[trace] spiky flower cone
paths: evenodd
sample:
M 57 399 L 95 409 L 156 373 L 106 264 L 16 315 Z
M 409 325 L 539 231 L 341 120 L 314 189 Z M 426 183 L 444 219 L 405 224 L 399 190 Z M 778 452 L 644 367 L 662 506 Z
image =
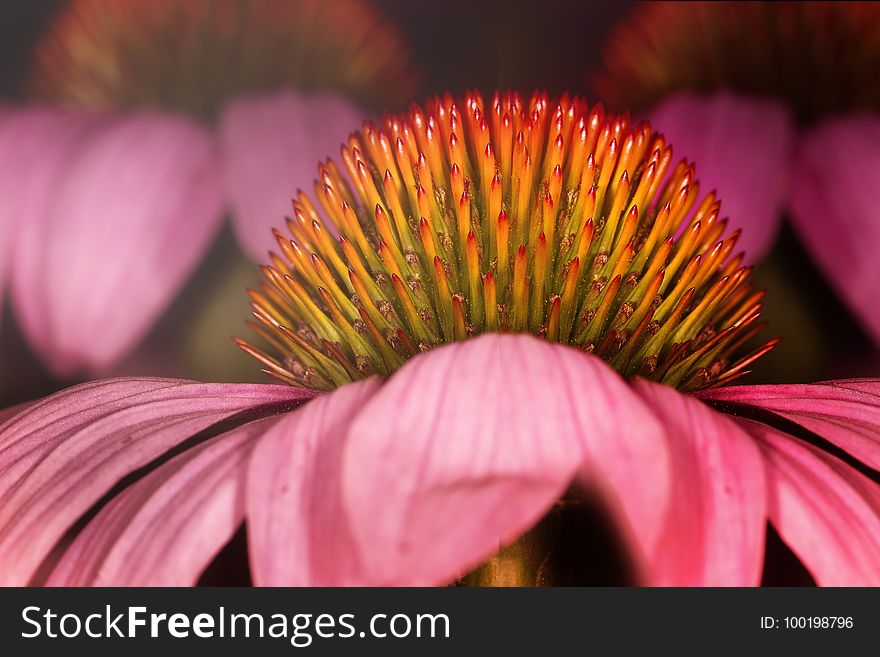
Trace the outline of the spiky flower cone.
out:
M 672 148 L 646 123 L 632 125 L 628 116 L 611 116 L 577 98 L 562 97 L 557 103 L 540 94 L 527 99 L 509 93 L 495 95 L 487 105 L 479 95 L 436 98 L 402 116 L 386 116 L 382 128 L 368 122 L 341 147 L 341 167 L 329 160 L 319 166 L 315 190 L 317 204 L 301 191 L 294 201 L 287 234 L 275 231 L 279 253 L 271 253 L 261 290 L 253 290 L 254 329 L 270 346 L 265 350 L 244 341 L 238 343 L 263 363 L 267 372 L 292 384 L 327 389 L 374 374 L 389 375 L 410 357 L 435 346 L 490 331 L 526 332 L 598 354 L 625 376 L 641 375 L 688 391 L 728 383 L 776 343 L 772 341 L 738 359 L 732 356 L 758 332 L 762 293 L 751 290 L 748 269 L 734 252 L 738 232 L 729 234 L 714 192 L 699 199 L 695 168 L 683 162 L 673 166 Z
M 361 0 L 73 0 L 54 22 L 38 47 L 30 91 L 34 97 L 89 108 L 124 108 L 157 105 L 213 116 L 226 99 L 242 94 L 271 91 L 287 87 L 303 91 L 331 88 L 346 93 L 365 107 L 387 107 L 412 96 L 415 80 L 406 49 L 397 33 Z
M 809 120 L 830 112 L 857 108 L 880 109 L 880 86 L 875 82 L 880 65 L 880 6 L 874 3 L 800 2 L 656 2 L 638 4 L 610 37 L 603 56 L 604 66 L 593 81 L 596 92 L 613 106 L 640 109 L 650 106 L 671 92 L 683 89 L 706 91 L 728 89 L 755 94 L 782 97 L 801 120 Z

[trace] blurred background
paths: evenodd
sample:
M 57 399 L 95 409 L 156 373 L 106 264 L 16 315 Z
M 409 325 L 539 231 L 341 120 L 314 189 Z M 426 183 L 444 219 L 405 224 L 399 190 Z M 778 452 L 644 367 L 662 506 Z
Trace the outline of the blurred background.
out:
M 589 76 L 602 66 L 601 50 L 610 32 L 632 9 L 631 2 L 567 2 L 562 0 L 486 2 L 478 0 L 445 0 L 435 3 L 406 0 L 369 0 L 370 5 L 409 43 L 412 65 L 421 77 L 415 100 L 446 91 L 457 94 L 476 87 L 488 96 L 496 89 L 515 89 L 527 93 L 541 88 L 553 95 L 568 92 L 598 100 L 589 85 Z M 165 375 L 215 381 L 266 381 L 255 362 L 237 349 L 229 338 L 247 333 L 243 323 L 249 312 L 245 288 L 258 282 L 260 275 L 256 264 L 243 253 L 227 221 L 213 239 L 205 257 L 135 350 L 102 375 Z M 842 377 L 880 375 L 876 349 L 821 274 L 795 234 L 786 223 L 769 255 L 757 267 L 758 284 L 768 289 L 765 314 L 770 324 L 765 337 L 780 336 L 783 344 L 756 366 L 749 382 L 803 382 Z M 15 104 L 25 102 L 36 42 L 67 3 L 61 0 L 0 3 L 0 95 L 3 103 Z M 0 408 L 37 397 L 84 379 L 86 375 L 52 376 L 25 340 L 6 293 L 0 323 Z

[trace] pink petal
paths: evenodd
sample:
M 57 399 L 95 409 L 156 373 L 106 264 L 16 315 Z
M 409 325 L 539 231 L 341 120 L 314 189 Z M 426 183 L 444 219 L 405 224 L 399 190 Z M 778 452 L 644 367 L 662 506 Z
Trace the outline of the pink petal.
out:
M 804 442 L 762 424 L 742 419 L 739 423 L 758 439 L 763 452 L 768 476 L 768 507 L 770 519 L 782 538 L 822 586 L 880 586 L 880 486 L 841 461 Z
M 102 117 L 85 113 L 37 107 L 7 112 L 0 126 L 0 246 L 9 250 L 0 255 L 0 277 L 14 267 L 17 271 L 17 280 L 12 283 L 19 288 L 17 310 L 18 320 L 29 335 L 39 335 L 48 324 L 48 294 L 56 283 L 46 275 L 43 251 L 50 210 L 56 198 L 60 180 L 68 169 L 77 149 L 93 128 L 101 123 Z
M 571 402 L 571 408 L 581 428 L 580 437 L 585 454 L 580 474 L 581 482 L 599 492 L 617 520 L 618 528 L 630 549 L 636 570 L 644 571 L 660 540 L 664 522 L 663 511 L 670 502 L 671 478 L 670 452 L 664 428 L 658 418 L 633 390 L 602 361 L 591 357 L 586 362 L 564 348 L 559 355 L 559 368 L 565 375 L 571 390 L 578 391 L 578 397 Z M 580 396 L 589 396 L 590 403 L 585 405 Z
M 67 529 L 122 478 L 196 433 L 243 411 L 281 407 L 310 397 L 313 392 L 284 386 L 220 384 L 204 384 L 165 379 L 118 379 L 89 383 L 67 389 L 33 405 L 0 426 L 0 585 L 25 585 L 37 567 Z
M 7 120 L 12 112 L 4 105 L 0 105 L 0 305 L 3 301 L 9 260 L 12 254 L 12 244 L 16 223 L 14 214 L 3 210 L 3 198 L 9 190 L 4 188 L 6 170 L 12 162 L 11 152 L 6 143 L 9 133 L 6 127 Z
M 366 584 L 370 582 L 360 570 L 356 549 L 341 500 L 340 460 L 348 423 L 381 384 L 377 378 L 344 386 L 334 392 L 323 395 L 283 419 L 271 428 L 255 448 L 248 476 L 247 507 L 252 576 L 255 584 L 275 586 L 321 586 Z
M 650 583 L 665 586 L 753 586 L 760 583 L 763 561 L 766 514 L 765 476 L 760 453 L 753 440 L 732 422 L 703 404 L 666 386 L 638 380 L 635 387 L 665 424 L 672 453 L 672 485 L 671 502 L 662 541 L 658 545 Z
M 673 94 L 650 112 L 650 119 L 655 129 L 663 133 L 672 146 L 677 160 L 683 157 L 695 163 L 702 194 L 714 189 L 722 203 L 721 216 L 730 218 L 730 227 L 744 229 L 738 245 L 753 262 L 764 255 L 774 242 L 787 192 L 789 160 L 793 137 L 792 121 L 784 107 L 779 102 L 738 96 L 725 92 L 709 96 L 701 96 L 690 93 Z
M 24 241 L 23 252 L 15 264 L 14 299 L 28 337 L 53 371 L 63 376 L 81 369 L 96 371 L 107 368 L 134 346 L 169 302 L 204 252 L 221 218 L 221 186 L 214 143 L 203 129 L 186 119 L 147 113 L 103 122 L 67 152 L 62 170 L 56 170 L 45 203 Z
M 876 341 L 880 345 L 880 278 L 877 273 L 877 254 L 880 249 L 880 212 L 876 199 L 876 190 L 880 182 L 880 118 L 873 116 L 855 116 L 827 121 L 815 128 L 802 139 L 795 166 L 791 196 L 792 217 L 799 234 L 818 265 Z
M 27 408 L 37 402 L 31 401 L 23 402 L 0 410 L 0 427 L 7 420 L 11 418 Z
M 250 423 L 184 452 L 158 468 L 116 496 L 89 523 L 66 550 L 46 583 L 54 586 L 193 586 L 205 568 L 233 535 L 244 519 L 244 497 L 247 460 L 255 439 L 279 419 L 268 418 Z
M 533 525 L 562 494 L 586 458 L 598 484 L 604 473 L 621 500 L 614 507 L 624 509 L 620 521 L 645 520 L 648 526 L 631 528 L 651 535 L 652 516 L 663 515 L 668 485 L 665 458 L 650 461 L 635 452 L 636 445 L 662 441 L 662 432 L 639 400 L 604 362 L 575 350 L 523 335 L 486 335 L 461 343 L 448 345 L 411 360 L 384 385 L 352 421 L 342 459 L 343 496 L 364 569 L 373 584 L 444 584 L 474 567 Z M 605 463 L 602 455 L 638 459 L 633 464 Z M 640 474 L 621 489 L 618 474 L 623 471 Z M 665 456 L 655 445 L 646 454 Z M 624 446 L 609 446 L 615 440 Z
M 699 394 L 702 398 L 719 402 L 744 404 L 775 413 L 802 426 L 851 454 L 876 470 L 880 470 L 880 378 L 846 381 L 833 381 L 808 385 L 793 384 L 787 385 L 736 386 L 704 391 Z
M 272 227 L 283 228 L 285 216 L 292 215 L 291 200 L 300 188 L 312 195 L 319 161 L 338 154 L 340 145 L 352 131 L 360 127 L 365 114 L 338 94 L 326 93 L 305 96 L 289 90 L 272 95 L 244 98 L 229 103 L 221 116 L 220 125 L 226 182 L 233 209 L 233 224 L 239 241 L 249 255 L 259 261 L 265 260 L 267 250 L 277 248 L 271 233 Z

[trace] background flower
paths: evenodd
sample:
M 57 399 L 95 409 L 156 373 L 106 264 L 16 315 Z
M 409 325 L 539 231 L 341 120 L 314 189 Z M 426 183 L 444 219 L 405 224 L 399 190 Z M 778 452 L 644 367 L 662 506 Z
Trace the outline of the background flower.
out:
M 227 205 L 244 248 L 254 257 L 261 258 L 270 241 L 269 226 L 288 213 L 292 189 L 312 186 L 311 162 L 335 152 L 346 130 L 358 124 L 372 107 L 391 106 L 412 95 L 415 80 L 398 34 L 360 0 L 327 3 L 313 0 L 156 2 L 76 0 L 55 18 L 37 48 L 29 97 L 54 107 L 32 106 L 9 110 L 0 129 L 0 163 L 5 191 L 0 213 L 15 260 L 11 272 L 13 302 L 29 342 L 57 376 L 105 371 L 127 354 L 171 300 L 206 251 Z M 100 329 L 104 339 L 92 339 Z
M 880 99 L 874 73 L 880 65 L 880 8 L 870 3 L 645 3 L 633 8 L 609 38 L 604 53 L 604 66 L 594 70 L 593 87 L 615 107 L 643 111 L 687 156 L 708 164 L 703 174 L 703 184 L 720 190 L 731 203 L 728 210 L 750 229 L 749 251 L 758 258 L 772 247 L 785 209 L 790 213 L 797 234 L 831 284 L 876 343 L 880 345 L 880 312 L 874 300 L 880 295 L 878 277 L 873 274 L 874 253 L 880 248 L 880 217 L 871 198 L 880 143 Z M 741 35 L 751 35 L 746 45 Z

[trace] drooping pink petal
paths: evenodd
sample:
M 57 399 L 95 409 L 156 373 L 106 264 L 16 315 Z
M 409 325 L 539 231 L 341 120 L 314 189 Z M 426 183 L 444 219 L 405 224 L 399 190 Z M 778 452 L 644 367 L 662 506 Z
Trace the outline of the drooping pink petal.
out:
M 252 577 L 255 584 L 275 586 L 320 586 L 369 584 L 371 579 L 361 571 L 357 550 L 341 500 L 340 460 L 349 423 L 380 385 L 378 378 L 348 385 L 319 397 L 275 424 L 260 441 L 254 451 L 248 475 L 247 508 Z
M 880 379 L 832 381 L 814 384 L 763 385 L 757 386 L 736 386 L 704 391 L 699 394 L 703 399 L 729 403 L 744 404 L 775 413 L 798 424 L 832 443 L 880 472 Z
M 880 345 L 880 278 L 877 274 L 877 255 L 880 250 L 880 209 L 876 201 L 876 190 L 880 182 L 880 118 L 873 116 L 854 116 L 829 120 L 813 129 L 801 140 L 794 168 L 790 203 L 792 218 L 799 235 L 815 261 L 876 342 Z
M 448 345 L 412 359 L 375 394 L 353 421 L 346 440 L 342 462 L 343 496 L 364 569 L 373 584 L 444 584 L 474 567 L 533 525 L 563 493 L 585 460 L 593 473 L 607 468 L 612 486 L 621 484 L 614 476 L 625 469 L 640 476 L 626 482 L 627 491 L 615 487 L 623 526 L 631 518 L 646 519 L 648 527 L 631 529 L 651 533 L 649 514 L 663 516 L 668 486 L 665 453 L 653 447 L 647 454 L 660 456 L 659 461 L 639 460 L 640 466 L 602 463 L 600 454 L 616 454 L 615 458 L 638 458 L 633 447 L 663 438 L 657 423 L 623 381 L 600 359 L 526 335 L 485 335 L 465 342 Z M 601 450 L 595 446 L 615 440 L 627 447 Z
M 11 283 L 18 288 L 17 309 L 18 320 L 29 335 L 38 336 L 48 324 L 48 299 L 51 286 L 55 283 L 46 274 L 43 254 L 49 217 L 61 180 L 70 166 L 78 147 L 91 130 L 104 121 L 101 115 L 41 107 L 7 111 L 0 123 L 0 252 L 0 278 L 5 278 L 7 268 L 16 271 Z
M 193 586 L 205 568 L 233 535 L 244 519 L 245 476 L 248 458 L 255 440 L 280 419 L 271 417 L 249 423 L 184 452 L 161 466 L 117 495 L 95 516 L 66 549 L 46 583 L 53 586 Z
M 171 448 L 204 429 L 244 411 L 285 407 L 312 396 L 313 392 L 285 386 L 263 385 L 207 384 L 165 379 L 118 379 L 89 383 L 67 389 L 31 406 L 0 426 L 0 585 L 24 585 L 61 536 L 75 521 L 125 476 L 143 466 Z
M 752 262 L 768 252 L 775 238 L 787 194 L 788 170 L 793 139 L 792 121 L 783 105 L 775 101 L 738 96 L 727 92 L 721 92 L 710 96 L 701 96 L 691 93 L 673 94 L 649 112 L 653 127 L 665 135 L 667 142 L 672 144 L 676 159 L 685 158 L 696 163 L 701 192 L 705 193 L 715 189 L 721 201 L 721 217 L 730 217 L 730 227 L 744 229 L 737 248 L 744 250 Z
M 229 103 L 222 114 L 220 122 L 225 179 L 233 211 L 233 224 L 239 241 L 248 254 L 259 261 L 264 259 L 268 249 L 278 249 L 271 234 L 271 228 L 282 226 L 284 217 L 292 215 L 291 202 L 300 188 L 312 194 L 318 162 L 338 153 L 340 145 L 354 129 L 359 129 L 365 114 L 340 95 L 329 93 L 305 95 L 291 91 L 284 91 L 276 94 L 239 99 Z
M 207 131 L 187 119 L 145 112 L 125 118 L 105 119 L 71 150 L 46 193 L 49 199 L 26 239 L 28 243 L 14 270 L 14 300 L 29 340 L 54 372 L 63 375 L 79 370 L 96 371 L 107 368 L 133 347 L 169 302 L 204 252 L 221 218 L 222 194 L 216 149 Z
M 880 586 L 880 486 L 838 459 L 794 437 L 780 432 L 766 425 L 746 419 L 737 420 L 756 439 L 762 450 L 768 477 L 768 510 L 770 519 L 781 537 L 821 586 Z
M 671 490 L 671 472 L 670 453 L 664 429 L 658 418 L 627 384 L 602 361 L 595 358 L 573 357 L 568 349 L 559 349 L 558 368 L 568 387 L 575 395 L 571 402 L 571 409 L 581 430 L 579 435 L 585 454 L 580 473 L 580 481 L 599 493 L 617 521 L 617 529 L 630 548 L 633 565 L 640 579 L 648 575 L 644 571 L 657 549 L 664 523 L 663 515 Z M 587 395 L 591 403 L 585 404 L 580 400 Z
M 652 564 L 651 584 L 669 586 L 754 586 L 760 582 L 763 561 L 766 518 L 765 476 L 760 453 L 753 440 L 733 422 L 696 400 L 666 386 L 640 380 L 634 386 L 664 423 L 671 448 L 672 464 L 672 494 L 666 524 Z

